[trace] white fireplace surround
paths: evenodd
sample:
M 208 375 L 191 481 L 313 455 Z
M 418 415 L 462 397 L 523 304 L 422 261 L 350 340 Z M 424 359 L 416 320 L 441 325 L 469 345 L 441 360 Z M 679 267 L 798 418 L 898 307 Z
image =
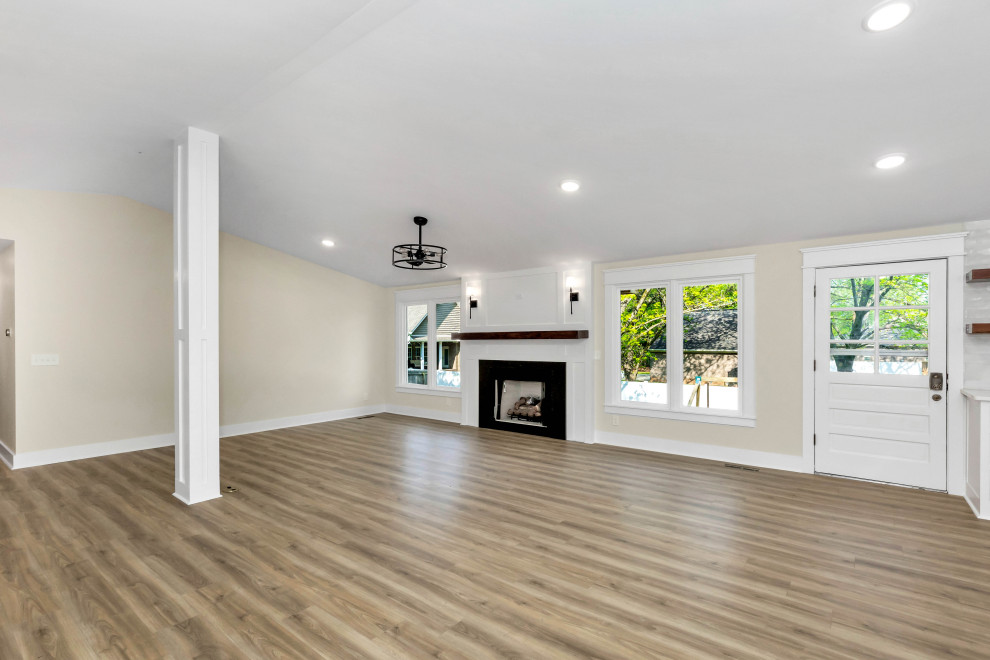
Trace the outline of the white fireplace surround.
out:
M 462 313 L 462 332 L 503 332 L 537 330 L 591 330 L 592 306 L 591 270 L 589 263 L 574 266 L 496 273 L 465 278 L 462 283 L 462 309 L 469 309 L 469 297 L 479 301 L 470 318 Z M 594 443 L 593 337 L 587 339 L 551 340 L 464 340 L 461 344 L 461 387 L 462 425 L 479 426 L 478 398 L 479 360 L 562 362 L 566 364 L 566 440 Z M 580 296 L 571 313 L 570 294 L 573 289 Z

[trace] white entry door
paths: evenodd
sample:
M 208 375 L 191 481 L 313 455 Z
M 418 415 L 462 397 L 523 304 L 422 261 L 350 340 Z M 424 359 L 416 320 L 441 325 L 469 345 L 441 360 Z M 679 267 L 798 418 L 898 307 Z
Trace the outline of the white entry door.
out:
M 818 269 L 816 282 L 815 359 L 815 472 L 942 490 L 946 489 L 946 400 L 943 380 L 946 363 L 946 263 L 943 259 L 901 263 Z

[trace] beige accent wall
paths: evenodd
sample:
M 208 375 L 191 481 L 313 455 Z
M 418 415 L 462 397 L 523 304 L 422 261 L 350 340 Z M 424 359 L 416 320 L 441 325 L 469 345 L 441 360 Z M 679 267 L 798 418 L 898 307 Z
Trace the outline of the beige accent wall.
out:
M 10 244 L 0 252 L 0 439 L 11 452 L 16 451 L 16 424 L 15 407 L 16 403 L 15 380 L 15 290 L 15 250 L 14 245 Z M 5 330 L 10 330 L 11 335 L 6 337 Z
M 17 453 L 171 433 L 173 428 L 172 394 L 172 216 L 131 200 L 114 196 L 40 191 L 0 190 L 0 238 L 15 240 L 16 257 L 15 302 L 17 329 L 15 349 Z M 60 366 L 31 366 L 32 353 L 55 353 L 60 355 Z
M 618 415 L 619 426 L 613 426 L 604 410 L 604 360 L 597 360 L 595 367 L 596 431 L 683 441 L 792 455 L 802 454 L 802 254 L 802 248 L 961 231 L 963 225 L 953 224 L 887 233 L 838 237 L 823 240 L 753 246 L 737 249 L 686 254 L 650 259 L 596 264 L 594 277 L 597 294 L 595 305 L 595 338 L 597 354 L 604 355 L 603 341 L 605 322 L 603 271 L 608 269 L 752 254 L 756 254 L 756 370 L 757 423 L 754 428 Z
M 392 299 L 389 290 L 228 234 L 220 234 L 220 311 L 221 425 L 229 425 L 383 404 L 392 376 L 392 362 L 388 362 L 393 327 L 386 312 Z
M 389 289 L 388 314 L 388 377 L 386 396 L 386 402 L 389 406 L 438 412 L 446 414 L 459 415 L 461 410 L 460 397 L 412 394 L 396 391 L 396 384 L 395 367 L 396 361 L 395 320 L 395 292 L 412 289 L 437 287 L 455 285 L 460 286 L 461 282 L 459 279 L 417 286 L 410 286 L 394 287 Z

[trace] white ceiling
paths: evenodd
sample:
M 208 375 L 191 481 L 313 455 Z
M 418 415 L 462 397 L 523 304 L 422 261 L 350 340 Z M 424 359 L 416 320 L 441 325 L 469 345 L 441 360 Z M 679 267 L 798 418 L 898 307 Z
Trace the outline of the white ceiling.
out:
M 4 2 L 0 17 L 0 186 L 115 193 L 171 209 L 171 140 L 188 124 L 221 134 L 222 229 L 379 284 L 405 284 L 578 260 L 605 261 L 990 217 L 990 40 L 990 4 L 983 0 L 916 0 L 916 12 L 905 24 L 887 33 L 866 33 L 860 24 L 876 0 L 797 2 L 793 0 L 320 0 L 169 2 L 34 0 L 29 3 Z M 390 266 L 390 247 L 415 238 L 414 214 L 431 218 L 423 239 L 449 247 L 450 269 L 433 273 L 400 271 Z M 911 155 L 906 167 L 884 173 L 871 167 L 875 157 L 896 150 Z M 566 177 L 582 181 L 582 191 L 568 196 L 556 187 Z M 319 245 L 322 237 L 337 241 L 331 250 Z

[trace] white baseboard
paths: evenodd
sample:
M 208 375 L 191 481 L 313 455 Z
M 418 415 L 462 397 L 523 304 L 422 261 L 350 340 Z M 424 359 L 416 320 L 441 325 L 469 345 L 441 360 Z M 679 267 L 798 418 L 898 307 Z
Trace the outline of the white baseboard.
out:
M 595 431 L 595 441 L 600 444 L 651 451 L 750 466 L 796 472 L 805 472 L 803 456 L 790 455 L 698 443 L 609 432 Z
M 8 468 L 13 469 L 14 461 L 14 452 L 10 450 L 4 442 L 0 439 L 0 459 Z
M 0 459 L 12 469 L 19 469 L 135 451 L 171 446 L 175 444 L 175 434 L 159 435 L 89 444 L 48 450 L 13 453 L 0 440 Z M 220 437 L 227 437 L 336 420 L 384 412 L 384 405 L 377 405 L 359 408 L 339 410 L 300 416 L 229 425 L 220 427 Z
M 385 406 L 385 412 L 402 415 L 455 423 L 460 424 L 461 420 L 461 409 L 447 411 L 426 409 L 408 406 L 402 406 L 389 404 Z
M 969 506 L 976 517 L 980 519 L 980 513 L 978 508 L 974 505 L 972 495 L 969 488 L 967 488 L 967 492 L 963 497 L 966 502 Z
M 963 497 L 977 518 L 986 520 L 990 518 L 990 512 L 984 511 L 983 515 L 978 507 L 974 505 L 974 501 L 979 501 L 978 493 L 973 489 L 971 485 L 967 483 L 966 487 L 966 491 Z
M 104 442 L 47 450 L 43 450 L 28 452 L 18 452 L 13 454 L 12 469 L 18 469 L 91 458 L 121 453 L 171 446 L 175 444 L 175 434 L 158 435 Z
M 220 427 L 220 437 L 222 438 L 269 431 L 312 424 L 334 421 L 367 415 L 385 412 L 385 405 L 376 405 L 322 412 L 297 416 L 226 425 Z
M 204 497 L 194 500 L 190 500 L 183 496 L 178 493 L 173 493 L 174 497 L 182 502 L 187 505 L 191 505 L 223 497 L 221 493 L 217 492 L 216 494 L 212 494 L 206 497 Z

